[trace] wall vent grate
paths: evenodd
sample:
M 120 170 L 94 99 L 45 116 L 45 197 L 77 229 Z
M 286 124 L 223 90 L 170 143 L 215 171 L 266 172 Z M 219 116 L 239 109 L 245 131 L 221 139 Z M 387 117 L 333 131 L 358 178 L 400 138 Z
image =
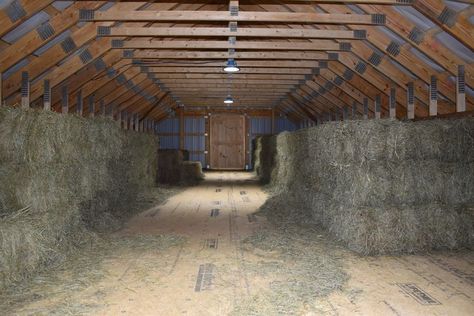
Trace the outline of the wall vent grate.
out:
M 437 87 L 437 80 L 436 76 L 431 76 L 430 81 L 430 100 L 437 100 L 438 96 Z
M 408 103 L 410 104 L 414 104 L 414 84 L 413 82 L 409 82 L 407 86 L 408 99 Z

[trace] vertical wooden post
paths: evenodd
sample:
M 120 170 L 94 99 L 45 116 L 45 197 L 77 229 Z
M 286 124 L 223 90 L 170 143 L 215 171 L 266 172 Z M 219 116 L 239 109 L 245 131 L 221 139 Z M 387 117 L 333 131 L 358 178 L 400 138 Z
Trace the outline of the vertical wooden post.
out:
M 364 120 L 368 119 L 368 98 L 366 97 L 364 98 L 363 99 L 363 118 Z
M 30 106 L 30 87 L 29 76 L 28 72 L 24 71 L 22 72 L 21 81 L 21 107 L 25 109 L 29 108 Z
M 88 107 L 89 117 L 93 118 L 95 114 L 95 110 L 94 95 L 90 95 L 88 99 Z
M 414 84 L 413 82 L 409 82 L 407 88 L 407 118 L 410 119 L 414 119 L 415 115 L 415 105 L 414 88 Z
M 79 90 L 77 94 L 77 102 L 76 111 L 79 116 L 82 116 L 83 114 L 83 105 L 82 90 Z
M 100 114 L 101 116 L 105 116 L 106 115 L 106 111 L 105 102 L 102 98 L 100 101 Z
M 462 112 L 466 111 L 466 105 L 465 84 L 465 69 L 464 65 L 459 65 L 458 68 L 458 74 L 456 80 L 456 111 L 458 112 Z
M 352 106 L 352 115 L 351 115 L 353 120 L 356 119 L 357 113 L 357 103 L 354 99 Z
M 396 90 L 395 88 L 391 88 L 390 90 L 389 103 L 389 116 L 391 119 L 395 119 L 396 117 Z
M 276 131 L 275 124 L 275 111 L 274 107 L 272 107 L 271 112 L 271 134 L 275 134 L 275 129 Z
M 245 170 L 249 170 L 251 167 L 253 163 L 252 159 L 250 155 L 251 154 L 250 150 L 251 146 L 250 141 L 250 119 L 247 113 L 245 113 L 244 116 L 244 121 L 245 127 L 244 125 L 245 133 L 245 142 L 244 146 L 245 150 Z M 272 130 L 272 134 L 274 134 L 274 128 L 275 130 L 274 121 L 274 111 L 272 106 L 272 112 L 273 116 L 272 121 L 272 127 L 271 125 Z
M 184 143 L 185 125 L 184 112 L 182 108 L 179 108 L 179 148 L 180 150 L 184 150 Z
M 210 169 L 210 125 L 210 121 L 211 113 L 208 113 L 208 114 L 204 116 L 205 120 L 205 153 L 204 151 L 205 157 L 205 162 L 206 166 L 205 167 L 206 169 Z
M 381 97 L 380 95 L 376 95 L 375 102 L 375 119 L 380 119 L 381 117 Z
M 0 106 L 4 105 L 3 104 L 3 75 L 0 71 Z
M 62 106 L 62 113 L 64 114 L 68 113 L 69 107 L 69 100 L 68 89 L 67 85 L 64 85 L 61 90 L 62 94 L 61 104 Z
M 123 128 L 126 130 L 128 130 L 128 112 L 124 111 L 123 114 Z
M 139 130 L 139 118 L 138 114 L 135 114 L 135 123 L 134 121 L 135 131 L 138 132 Z
M 121 111 L 119 110 L 117 114 L 117 121 L 120 128 L 122 128 L 122 121 L 123 111 Z
M 429 103 L 429 115 L 432 116 L 436 116 L 437 114 L 437 102 L 438 98 L 437 87 L 437 80 L 436 76 L 431 76 L 430 85 L 430 95 L 429 93 L 430 98 Z
M 50 111 L 51 109 L 51 92 L 50 81 L 47 79 L 43 81 L 43 109 L 47 111 Z
M 129 128 L 127 129 L 132 130 L 134 129 L 134 124 L 133 126 L 134 120 L 134 115 L 131 113 L 127 114 L 129 115 Z

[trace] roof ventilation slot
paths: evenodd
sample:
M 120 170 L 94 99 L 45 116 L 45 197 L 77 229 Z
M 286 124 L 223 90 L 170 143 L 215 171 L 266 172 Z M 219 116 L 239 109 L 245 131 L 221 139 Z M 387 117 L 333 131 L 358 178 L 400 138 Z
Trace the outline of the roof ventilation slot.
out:
M 351 51 L 351 43 L 347 42 L 342 42 L 340 43 L 339 44 L 339 49 L 342 51 Z
M 324 69 L 328 68 L 328 62 L 326 61 L 319 61 L 319 67 L 320 69 Z
M 111 27 L 107 26 L 98 26 L 97 29 L 97 35 L 100 36 L 106 36 L 111 35 Z
M 230 32 L 237 32 L 237 22 L 229 22 L 229 26 Z
M 116 74 L 117 73 L 115 69 L 111 68 L 107 68 L 106 73 L 106 75 L 110 78 L 114 77 Z
M 336 86 L 340 86 L 343 82 L 343 78 L 339 76 L 338 76 L 334 79 L 334 83 Z
M 76 44 L 75 43 L 71 37 L 66 37 L 60 44 L 63 50 L 66 54 L 70 53 L 77 48 Z
M 132 50 L 124 50 L 123 53 L 123 57 L 126 58 L 133 58 L 134 54 L 134 51 Z
M 410 32 L 408 36 L 409 39 L 415 43 L 419 45 L 423 40 L 424 36 L 423 32 L 417 27 L 415 26 Z
M 361 61 L 359 61 L 359 63 L 355 66 L 355 70 L 359 73 L 362 74 L 366 71 L 367 67 L 367 64 Z
M 320 73 L 320 69 L 318 68 L 313 68 L 312 70 L 312 74 L 315 75 L 319 75 Z
M 119 40 L 115 39 L 111 41 L 112 48 L 123 48 L 124 44 L 124 41 L 123 40 Z
M 53 27 L 48 23 L 44 23 L 44 24 L 40 26 L 36 29 L 41 39 L 44 41 L 50 37 L 54 35 L 55 31 Z
M 338 60 L 338 53 L 328 53 L 328 59 L 331 60 Z
M 95 14 L 94 15 L 94 10 L 86 9 L 83 9 L 79 10 L 79 20 L 82 21 L 90 21 L 94 20 Z
M 451 9 L 447 7 L 446 6 L 438 17 L 438 21 L 450 27 L 451 27 L 455 24 L 456 20 L 456 12 Z
M 457 77 L 458 85 L 458 93 L 463 94 L 465 93 L 465 69 L 464 65 L 459 65 L 458 68 L 458 79 Z
M 408 102 L 410 104 L 414 104 L 414 84 L 413 82 L 409 82 L 407 86 Z
M 384 14 L 371 14 L 371 20 L 373 24 L 384 25 L 386 22 L 386 15 Z
M 43 102 L 51 102 L 51 96 L 50 81 L 48 80 L 44 80 L 44 89 Z
M 125 76 L 122 74 L 118 76 L 117 75 L 116 81 L 120 84 L 125 84 L 127 80 Z
M 381 55 L 375 52 L 374 51 L 370 57 L 369 57 L 368 61 L 375 66 L 377 66 L 381 63 L 382 57 Z
M 83 64 L 85 64 L 92 60 L 93 58 L 90 52 L 87 49 L 83 51 L 79 56 Z
M 21 4 L 20 1 L 16 0 L 11 3 L 5 9 L 5 11 L 12 23 L 16 22 L 27 15 Z
M 353 33 L 354 38 L 357 39 L 366 39 L 367 35 L 367 34 L 366 30 L 354 30 Z
M 106 65 L 102 58 L 98 58 L 94 63 L 94 65 L 97 71 L 99 72 L 105 69 L 106 69 L 107 66 Z
M 239 11 L 239 7 L 237 6 L 230 6 L 230 15 L 233 16 L 238 16 Z
M 350 81 L 353 77 L 354 74 L 352 70 L 348 69 L 347 68 L 343 75 L 344 78 L 348 81 Z
M 399 43 L 394 41 L 393 41 L 387 46 L 386 50 L 390 55 L 395 56 L 399 55 L 400 54 L 400 50 L 401 48 Z
M 331 90 L 334 86 L 335 85 L 331 82 L 326 82 L 325 87 L 327 90 Z

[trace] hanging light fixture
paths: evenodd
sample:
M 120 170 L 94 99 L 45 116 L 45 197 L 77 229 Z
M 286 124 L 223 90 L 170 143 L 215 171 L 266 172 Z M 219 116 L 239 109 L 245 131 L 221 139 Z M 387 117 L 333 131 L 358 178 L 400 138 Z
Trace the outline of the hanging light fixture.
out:
M 234 102 L 233 98 L 229 95 L 225 98 L 224 103 L 227 104 L 233 104 Z
M 237 65 L 237 64 L 234 59 L 228 59 L 226 66 L 222 69 L 226 72 L 229 73 L 234 73 L 240 71 L 240 69 Z

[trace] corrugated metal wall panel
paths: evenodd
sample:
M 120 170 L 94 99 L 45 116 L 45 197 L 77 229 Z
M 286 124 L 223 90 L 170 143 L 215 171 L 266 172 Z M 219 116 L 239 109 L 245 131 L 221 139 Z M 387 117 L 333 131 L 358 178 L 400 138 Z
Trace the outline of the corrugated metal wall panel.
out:
M 250 134 L 258 135 L 261 134 L 270 134 L 271 132 L 271 118 L 267 117 L 251 117 L 250 120 Z
M 161 135 L 159 136 L 160 144 L 160 148 L 163 149 L 179 149 L 179 136 L 165 136 Z
M 185 135 L 184 142 L 184 148 L 185 150 L 194 151 L 204 151 L 205 149 L 205 136 L 203 135 L 196 136 L 192 135 Z
M 205 119 L 202 117 L 186 117 L 184 121 L 185 125 L 185 133 L 205 133 Z
M 177 118 L 169 118 L 159 122 L 157 128 L 159 134 L 162 133 L 179 133 L 179 119 Z
M 285 131 L 294 131 L 297 129 L 297 125 L 291 121 L 287 118 L 283 117 L 280 117 L 275 120 L 275 129 L 277 133 L 279 133 Z

